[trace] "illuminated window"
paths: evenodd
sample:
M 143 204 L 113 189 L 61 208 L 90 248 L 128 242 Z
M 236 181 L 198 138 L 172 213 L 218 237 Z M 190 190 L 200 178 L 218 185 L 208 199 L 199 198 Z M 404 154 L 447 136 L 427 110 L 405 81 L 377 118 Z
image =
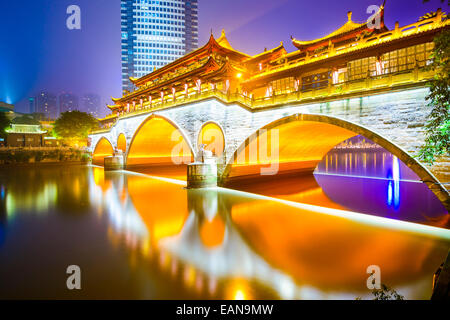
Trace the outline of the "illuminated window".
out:
M 273 89 L 273 93 L 277 95 L 289 93 L 295 91 L 295 79 L 292 77 L 287 77 L 289 78 L 284 78 L 271 82 L 271 85 Z

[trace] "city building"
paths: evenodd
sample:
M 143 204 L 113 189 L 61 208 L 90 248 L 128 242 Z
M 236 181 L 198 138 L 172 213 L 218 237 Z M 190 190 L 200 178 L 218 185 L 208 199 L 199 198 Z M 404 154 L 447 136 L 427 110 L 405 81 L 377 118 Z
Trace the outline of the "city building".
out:
M 139 78 L 155 70 L 160 68 L 190 52 L 198 47 L 198 12 L 197 4 L 198 0 L 168 0 L 164 1 L 152 0 L 121 0 L 121 48 L 122 70 L 122 89 L 130 92 L 135 89 L 134 83 L 129 79 Z
M 60 113 L 70 111 L 79 110 L 79 100 L 77 96 L 73 94 L 69 93 L 63 93 L 59 95 L 59 109 Z
M 99 95 L 92 93 L 88 93 L 83 96 L 83 110 L 88 113 L 94 116 L 95 117 L 99 117 L 101 99 Z
M 29 113 L 31 114 L 36 112 L 36 99 L 33 97 L 29 97 Z
M 449 26 L 449 22 L 439 8 L 435 14 L 420 19 L 415 23 L 401 27 L 396 23 L 394 29 L 388 30 L 384 23 L 384 5 L 376 15 L 380 22 L 377 28 L 372 27 L 368 21 L 360 23 L 352 21 L 352 13 L 348 13 L 347 21 L 339 28 L 324 37 L 308 41 L 304 41 L 292 38 L 292 43 L 298 50 L 288 53 L 282 43 L 276 47 L 253 56 L 248 55 L 233 48 L 228 41 L 224 31 L 217 40 L 211 33 L 209 41 L 202 47 L 156 70 L 138 78 L 130 78 L 136 89 L 126 93 L 121 98 L 113 99 L 114 104 L 109 106 L 112 114 L 100 122 L 108 127 L 121 115 L 131 112 L 142 112 L 146 109 L 160 109 L 191 101 L 215 96 L 228 102 L 238 102 L 250 108 L 254 108 L 287 103 L 291 101 L 300 102 L 335 95 L 341 96 L 359 90 L 379 90 L 385 87 L 390 91 L 396 86 L 403 86 L 409 83 L 420 83 L 432 75 L 426 68 L 430 62 L 434 36 Z
M 54 119 L 58 118 L 59 114 L 57 99 L 56 95 L 44 91 L 39 93 L 36 97 L 36 113 L 38 113 L 43 114 L 46 119 Z

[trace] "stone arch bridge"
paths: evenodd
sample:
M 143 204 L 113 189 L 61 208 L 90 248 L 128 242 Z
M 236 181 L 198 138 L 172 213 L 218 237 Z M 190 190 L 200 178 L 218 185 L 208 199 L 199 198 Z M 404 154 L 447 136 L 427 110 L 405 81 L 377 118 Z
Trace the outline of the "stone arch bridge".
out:
M 445 173 L 446 159 L 442 159 L 430 167 L 415 158 L 424 140 L 423 127 L 429 112 L 426 99 L 428 88 L 412 88 L 399 91 L 370 95 L 363 95 L 320 102 L 296 103 L 253 109 L 238 102 L 228 102 L 219 96 L 211 96 L 192 103 L 183 104 L 159 110 L 149 110 L 135 114 L 130 114 L 120 117 L 111 128 L 95 132 L 90 135 L 90 150 L 93 154 L 93 163 L 102 165 L 104 157 L 112 154 L 115 148 L 124 150 L 126 168 L 140 165 L 169 164 L 173 148 L 182 145 L 181 155 L 184 162 L 192 161 L 198 150 L 199 138 L 206 123 L 223 132 L 223 152 L 218 153 L 220 166 L 219 180 L 224 184 L 230 181 L 259 175 L 261 167 L 270 165 L 272 159 L 264 160 L 259 149 L 263 139 L 266 145 L 273 145 L 276 137 L 278 145 L 278 173 L 287 173 L 297 171 L 313 171 L 317 164 L 334 146 L 351 137 L 360 134 L 375 142 L 396 156 L 415 172 L 419 177 L 449 209 L 450 205 L 447 180 Z M 248 154 L 255 149 L 258 157 L 254 159 L 243 156 Z M 274 129 L 278 129 L 276 135 L 271 133 Z

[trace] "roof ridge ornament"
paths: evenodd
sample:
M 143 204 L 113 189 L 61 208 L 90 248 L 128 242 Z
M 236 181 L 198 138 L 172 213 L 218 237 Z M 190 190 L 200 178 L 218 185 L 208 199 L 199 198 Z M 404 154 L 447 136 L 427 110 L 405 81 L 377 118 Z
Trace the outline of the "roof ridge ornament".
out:
M 348 22 L 352 22 L 352 11 L 348 11 L 347 14 L 348 18 Z

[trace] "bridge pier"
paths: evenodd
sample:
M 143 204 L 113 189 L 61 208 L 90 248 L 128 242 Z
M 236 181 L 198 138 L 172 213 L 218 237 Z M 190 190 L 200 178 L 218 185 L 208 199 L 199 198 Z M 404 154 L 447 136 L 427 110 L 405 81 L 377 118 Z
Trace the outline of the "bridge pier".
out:
M 104 160 L 104 170 L 107 171 L 121 170 L 124 169 L 124 160 L 122 155 L 115 155 L 113 156 L 105 157 Z
M 200 188 L 217 187 L 217 165 L 216 160 L 213 158 L 207 161 L 203 162 L 193 162 L 187 166 L 187 187 L 190 189 Z

